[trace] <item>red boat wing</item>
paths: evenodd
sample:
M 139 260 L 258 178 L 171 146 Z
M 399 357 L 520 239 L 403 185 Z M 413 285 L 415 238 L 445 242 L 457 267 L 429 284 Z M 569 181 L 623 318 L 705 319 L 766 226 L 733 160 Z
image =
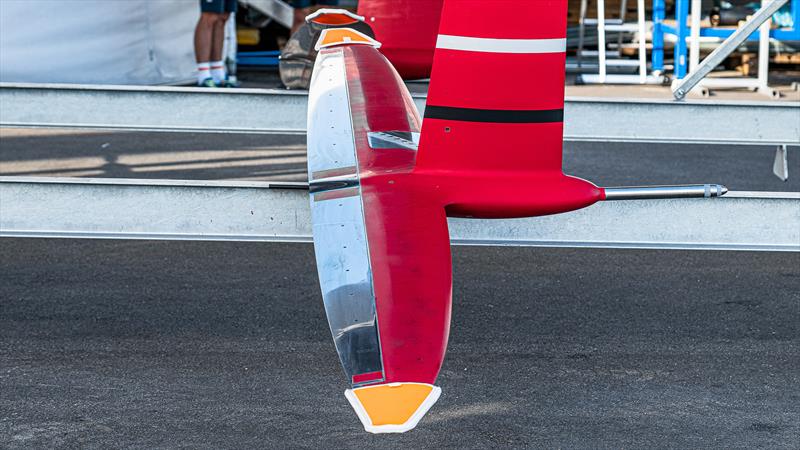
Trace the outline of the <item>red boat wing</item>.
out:
M 434 384 L 443 360 L 449 329 L 451 298 L 451 273 L 449 239 L 445 210 L 436 192 L 418 181 L 413 172 L 419 128 L 419 116 L 404 84 L 385 57 L 376 50 L 377 43 L 362 45 L 353 39 L 331 42 L 321 50 L 315 66 L 309 97 L 309 126 L 308 143 L 312 214 L 316 257 L 326 311 L 339 355 L 353 389 L 345 393 L 367 430 L 374 432 L 398 432 L 412 429 L 439 396 L 440 390 Z
M 358 162 L 363 205 L 385 381 L 434 383 L 443 359 L 449 330 L 451 295 L 451 273 L 449 236 L 444 208 L 426 189 L 417 187 L 410 176 L 416 157 L 412 137 L 405 148 L 385 141 L 375 142 L 376 133 L 410 136 L 419 130 L 418 115 L 405 86 L 385 57 L 374 48 L 363 46 L 347 46 L 343 48 L 347 74 L 351 116 Z
M 439 205 L 423 206 L 418 195 L 401 189 L 383 193 L 379 186 L 364 183 L 362 187 L 366 224 L 375 294 L 381 348 L 386 382 L 419 382 L 434 384 L 443 360 L 448 339 L 451 304 L 451 263 L 449 237 L 444 208 Z

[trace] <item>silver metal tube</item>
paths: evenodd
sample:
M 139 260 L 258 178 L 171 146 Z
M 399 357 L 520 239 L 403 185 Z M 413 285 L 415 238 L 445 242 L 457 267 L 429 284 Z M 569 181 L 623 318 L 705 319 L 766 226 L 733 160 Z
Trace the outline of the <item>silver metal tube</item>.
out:
M 768 89 L 769 56 L 770 48 L 770 40 L 771 16 L 761 24 L 759 31 L 758 69 L 758 74 L 757 76 L 760 89 Z M 762 0 L 761 5 L 762 8 L 768 5 L 771 0 Z
M 637 0 L 637 18 L 639 37 L 638 47 L 639 69 L 639 84 L 646 84 L 647 80 L 647 62 L 646 39 L 646 22 L 645 15 L 646 13 L 644 0 Z M 621 47 L 621 41 L 620 44 L 620 49 Z
M 716 184 L 704 184 L 702 185 L 685 185 L 663 186 L 641 186 L 619 187 L 610 187 L 604 188 L 605 192 L 605 200 L 627 200 L 650 199 L 694 198 L 701 198 L 720 197 L 729 191 L 725 186 Z
M 702 0 L 692 0 L 691 5 L 691 16 L 690 39 L 690 44 L 689 61 L 690 59 L 689 71 L 694 72 L 699 64 L 699 58 L 700 50 L 699 46 L 700 36 Z
M 599 74 L 600 83 L 604 83 L 606 75 L 606 50 L 605 21 L 604 0 L 598 0 L 597 5 L 597 30 L 598 40 Z

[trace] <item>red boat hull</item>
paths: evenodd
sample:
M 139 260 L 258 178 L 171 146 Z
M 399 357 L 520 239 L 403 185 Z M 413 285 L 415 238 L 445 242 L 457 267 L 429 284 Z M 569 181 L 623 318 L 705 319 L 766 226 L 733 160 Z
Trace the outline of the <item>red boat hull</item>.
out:
M 393 65 L 403 79 L 421 79 L 430 77 L 443 0 L 360 0 L 357 14 L 364 16 L 367 24 L 371 26 L 375 33 L 376 39 L 382 43 L 381 51 Z

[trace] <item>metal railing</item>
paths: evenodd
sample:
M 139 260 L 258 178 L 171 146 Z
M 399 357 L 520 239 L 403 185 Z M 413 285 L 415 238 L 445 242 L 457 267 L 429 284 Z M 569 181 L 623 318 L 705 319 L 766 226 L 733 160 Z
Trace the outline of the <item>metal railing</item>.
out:
M 306 183 L 225 182 L 154 180 L 0 177 L 0 237 L 37 237 L 275 241 L 311 241 L 311 224 Z M 800 193 L 731 192 L 719 199 L 682 199 L 603 202 L 580 211 L 537 218 L 506 220 L 478 220 L 450 219 L 451 240 L 454 244 L 482 245 L 800 251 Z M 263 89 L 211 90 L 167 87 L 0 84 L 0 127 L 59 127 L 162 131 L 285 134 L 305 134 L 307 94 L 303 92 Z M 689 143 L 741 145 L 800 144 L 800 105 L 789 103 L 731 102 L 567 98 L 565 106 L 565 141 Z M 413 95 L 419 110 L 424 110 L 425 94 Z M 664 126 L 664 117 L 670 117 L 670 126 Z
M 85 238 L 311 242 L 311 221 L 307 184 L 301 183 L 52 178 L 0 177 L 0 236 L 13 237 Z M 503 220 L 448 219 L 453 244 L 617 248 L 800 251 L 800 193 L 730 192 L 724 197 L 712 199 L 641 200 L 621 202 L 601 202 L 583 210 L 551 216 Z
M 168 87 L 55 85 L 0 83 L 0 127 L 68 127 L 158 131 L 288 134 L 306 134 L 307 92 L 270 89 L 204 90 L 195 88 Z M 691 143 L 737 145 L 800 145 L 800 104 L 791 102 L 731 102 L 700 100 L 679 102 L 653 99 L 568 98 L 565 103 L 564 141 L 667 143 Z M 426 94 L 414 94 L 413 98 L 420 111 L 424 110 Z

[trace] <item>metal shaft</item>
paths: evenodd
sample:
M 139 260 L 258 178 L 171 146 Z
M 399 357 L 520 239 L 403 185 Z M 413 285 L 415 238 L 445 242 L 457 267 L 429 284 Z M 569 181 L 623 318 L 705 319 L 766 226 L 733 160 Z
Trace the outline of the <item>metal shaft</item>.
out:
M 701 198 L 720 197 L 729 191 L 725 186 L 716 184 L 704 184 L 702 185 L 685 185 L 663 186 L 641 186 L 619 187 L 610 187 L 604 188 L 605 192 L 605 200 L 621 200 L 654 199 L 689 198 Z

